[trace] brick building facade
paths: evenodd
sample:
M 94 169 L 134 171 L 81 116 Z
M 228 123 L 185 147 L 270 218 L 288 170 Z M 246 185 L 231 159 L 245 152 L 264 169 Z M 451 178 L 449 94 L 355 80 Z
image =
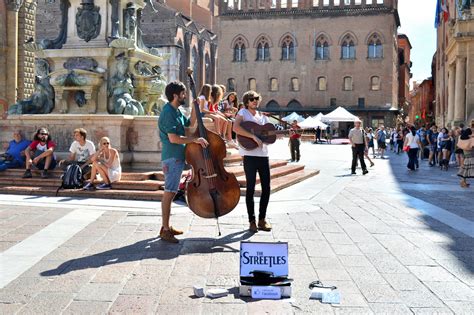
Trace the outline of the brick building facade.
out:
M 428 124 L 434 121 L 434 92 L 435 94 L 433 78 L 431 77 L 426 79 L 419 83 L 414 82 L 413 88 L 410 94 L 410 108 L 408 114 L 408 123 L 415 124 L 419 126 L 423 125 Z
M 398 72 L 399 76 L 399 80 L 398 107 L 400 111 L 402 118 L 408 114 L 410 107 L 410 80 L 412 77 L 411 69 L 412 65 L 411 58 L 411 51 L 412 47 L 408 37 L 404 34 L 398 34 L 398 52 L 399 68 Z
M 234 89 L 240 95 L 248 89 L 256 89 L 263 97 L 262 107 L 267 111 L 278 112 L 295 111 L 305 113 L 329 112 L 340 105 L 364 119 L 365 125 L 394 124 L 398 106 L 398 55 L 397 32 L 399 21 L 396 0 L 290 1 L 224 1 L 220 2 L 220 11 L 218 24 L 219 50 L 218 81 L 226 84 L 230 90 Z

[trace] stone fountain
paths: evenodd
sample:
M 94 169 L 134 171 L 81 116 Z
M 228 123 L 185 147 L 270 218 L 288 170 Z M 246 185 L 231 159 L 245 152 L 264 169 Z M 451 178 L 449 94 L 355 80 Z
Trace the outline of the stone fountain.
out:
M 47 126 L 58 145 L 58 151 L 67 151 L 72 140 L 72 132 L 74 128 L 83 127 L 88 130 L 91 140 L 97 142 L 103 136 L 110 136 L 112 144 L 122 153 L 122 161 L 136 167 L 156 166 L 159 161 L 160 146 L 157 131 L 156 115 L 164 103 L 163 94 L 166 80 L 161 73 L 160 63 L 164 58 L 145 47 L 141 40 L 140 23 L 141 11 L 147 4 L 141 0 L 61 0 L 61 31 L 56 39 L 31 40 L 24 45 L 26 49 L 35 53 L 36 61 L 36 88 L 31 97 L 10 106 L 7 119 L 0 122 L 7 129 L 22 128 L 28 136 L 41 126 Z M 7 141 L 11 133 L 3 132 L 0 141 Z

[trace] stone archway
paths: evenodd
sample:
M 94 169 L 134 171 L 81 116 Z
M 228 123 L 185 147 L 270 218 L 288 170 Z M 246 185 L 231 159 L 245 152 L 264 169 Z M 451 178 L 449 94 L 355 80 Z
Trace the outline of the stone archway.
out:
M 290 109 L 299 109 L 303 108 L 303 107 L 300 102 L 294 99 L 290 101 L 287 106 Z

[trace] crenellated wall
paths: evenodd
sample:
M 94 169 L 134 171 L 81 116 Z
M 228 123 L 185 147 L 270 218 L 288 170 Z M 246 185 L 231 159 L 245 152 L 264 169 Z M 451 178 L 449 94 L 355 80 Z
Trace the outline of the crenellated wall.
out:
M 229 14 L 239 14 L 265 10 L 286 11 L 290 10 L 294 12 L 300 10 L 331 10 L 371 8 L 371 9 L 383 7 L 397 10 L 398 0 L 220 0 L 220 15 Z

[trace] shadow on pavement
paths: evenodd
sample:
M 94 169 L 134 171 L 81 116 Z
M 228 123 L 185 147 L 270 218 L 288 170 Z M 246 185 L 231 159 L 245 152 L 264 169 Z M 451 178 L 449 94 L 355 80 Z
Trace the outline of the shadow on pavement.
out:
M 415 198 L 406 198 L 404 202 L 406 206 L 419 210 L 421 214 L 420 218 L 430 230 L 442 234 L 439 238 L 434 234 L 432 241 L 448 251 L 453 257 L 423 248 L 422 244 L 417 245 L 412 241 L 416 246 L 420 247 L 425 254 L 445 267 L 452 273 L 469 274 L 474 274 L 474 238 L 424 213 L 439 208 L 448 211 L 447 218 L 454 217 L 463 222 L 463 227 L 471 225 L 471 231 L 474 230 L 472 211 L 473 192 L 460 188 L 456 168 L 451 168 L 447 171 L 442 171 L 437 167 L 429 167 L 426 159 L 419 161 L 420 168 L 416 171 L 408 171 L 406 165 L 408 161 L 406 154 L 397 156 L 392 153 L 390 160 L 390 168 L 403 194 L 410 196 Z
M 92 268 L 99 268 L 106 265 L 118 264 L 126 262 L 150 259 L 167 260 L 173 259 L 181 255 L 196 254 L 201 254 L 217 252 L 237 252 L 240 250 L 228 245 L 249 239 L 253 234 L 246 230 L 238 232 L 232 233 L 218 239 L 210 238 L 189 238 L 181 240 L 179 244 L 172 244 L 162 241 L 158 238 L 149 238 L 129 245 L 87 256 L 73 259 L 65 262 L 54 269 L 41 272 L 40 275 L 45 277 L 62 275 L 74 271 Z

